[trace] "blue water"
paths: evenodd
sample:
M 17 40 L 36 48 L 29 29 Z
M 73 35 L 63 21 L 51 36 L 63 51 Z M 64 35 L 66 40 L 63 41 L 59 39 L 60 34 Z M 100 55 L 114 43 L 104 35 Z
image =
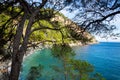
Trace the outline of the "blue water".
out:
M 120 43 L 106 42 L 100 42 L 102 43 L 91 45 L 90 45 L 82 47 L 78 46 L 74 47 L 73 48 L 76 54 L 75 59 L 86 60 L 93 65 L 94 65 L 95 69 L 95 71 L 101 73 L 106 79 L 107 80 L 120 80 Z M 40 64 L 44 65 L 43 76 L 39 79 L 42 80 L 49 80 L 49 79 L 48 75 L 52 76 L 56 73 L 54 71 L 50 70 L 49 66 L 52 65 L 60 64 L 60 61 L 55 58 L 54 59 L 51 55 L 51 53 L 50 49 L 45 49 L 41 51 L 36 51 L 35 53 L 28 57 L 27 57 L 23 63 L 23 66 L 22 71 L 20 76 L 20 80 L 25 80 L 26 77 L 30 68 L 33 66 L 38 66 Z M 46 79 L 43 78 L 46 77 Z M 58 78 L 59 80 L 61 79 L 59 78 Z
M 120 43 L 108 42 L 100 42 L 102 43 L 87 46 L 81 47 L 83 48 L 78 47 L 74 47 L 75 53 L 76 51 L 76 57 L 74 58 L 79 59 L 86 60 L 90 63 L 94 65 L 96 71 L 102 74 L 106 79 L 107 80 L 120 80 Z

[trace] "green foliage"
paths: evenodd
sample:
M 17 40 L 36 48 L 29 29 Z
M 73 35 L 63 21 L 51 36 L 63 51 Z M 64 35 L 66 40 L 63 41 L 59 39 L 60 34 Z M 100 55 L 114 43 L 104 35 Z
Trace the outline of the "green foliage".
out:
M 30 36 L 30 41 L 40 41 L 44 43 L 48 42 L 46 43 L 50 44 L 51 43 L 61 44 L 62 42 L 66 43 L 70 43 L 77 40 L 82 42 L 83 43 L 89 42 L 90 38 L 89 40 L 87 36 L 86 38 L 86 35 L 81 35 L 83 34 L 77 33 L 80 31 L 78 30 L 82 30 L 77 26 L 78 25 L 73 23 L 75 30 L 71 30 L 68 28 L 72 28 L 72 26 L 68 26 L 70 25 L 69 22 L 71 23 L 73 22 L 68 19 L 62 14 L 58 12 L 55 12 L 57 13 L 48 20 L 46 19 L 42 19 L 34 23 L 32 29 L 41 28 L 48 27 L 52 29 L 46 29 L 41 29 L 38 31 L 33 32 Z M 40 12 L 41 10 L 41 15 L 46 15 L 44 14 L 48 15 L 48 14 L 53 12 L 51 9 L 51 11 L 48 9 L 44 10 L 46 9 L 41 9 Z M 67 19 L 68 23 L 68 24 L 66 24 L 65 20 L 66 21 Z M 60 30 L 51 30 L 54 29 L 58 29 Z M 77 32 L 76 29 L 77 29 L 78 29 Z M 67 26 L 65 25 L 69 25 Z
M 2 47 L 3 49 L 5 45 L 6 47 L 6 44 L 8 48 L 8 44 L 7 44 L 9 40 L 10 42 L 13 38 L 16 32 L 16 27 L 18 23 L 18 17 L 15 15 L 19 15 L 17 14 L 19 13 L 21 9 L 17 7 L 7 7 L 6 9 L 1 12 L 0 17 L 0 49 Z M 1 6 L 3 7 L 6 5 Z M 20 16 L 19 17 L 20 19 Z
M 80 74 L 86 74 L 90 72 L 93 72 L 94 70 L 93 66 L 87 62 L 85 61 L 75 60 L 71 60 L 71 64 L 72 64 L 74 69 L 79 71 Z
M 3 13 L 0 14 L 0 47 L 2 47 L 3 48 L 3 46 L 5 46 L 7 42 L 11 40 L 14 34 L 16 32 L 14 31 L 14 25 L 12 24 L 13 23 L 12 20 L 9 21 L 10 18 L 12 18 L 10 16 Z M 9 21 L 9 22 L 8 21 Z
M 37 78 L 38 78 L 43 75 L 41 74 L 42 72 L 43 66 L 41 65 L 38 66 L 35 66 L 31 67 L 27 77 L 27 80 L 37 80 Z
M 95 73 L 94 76 L 94 80 L 107 80 L 99 73 Z
M 84 35 L 84 31 L 82 34 L 82 32 L 78 33 L 78 32 L 73 30 L 69 30 L 70 34 L 74 39 L 82 42 L 83 43 L 90 42 L 90 39 L 86 36 L 88 35 Z
M 52 55 L 55 57 L 60 58 L 67 57 L 71 57 L 69 56 L 73 57 L 75 54 L 71 47 L 67 44 L 60 44 L 56 45 L 57 44 L 53 45 L 52 50 Z
M 5 22 L 7 22 L 8 19 L 9 21 L 10 16 L 6 15 L 3 13 L 1 14 L 0 15 L 0 24 L 1 28 L 2 26 Z
M 37 23 L 37 22 L 33 25 L 32 29 L 41 28 L 42 28 L 44 29 L 42 29 L 38 31 L 33 32 L 30 36 L 30 41 L 39 41 L 44 42 L 42 43 L 49 41 L 47 42 L 52 43 L 50 42 L 58 44 L 62 43 L 63 38 L 65 42 L 66 43 L 70 43 L 68 42 L 73 41 L 68 38 L 69 32 L 67 31 L 67 27 L 66 29 L 60 22 L 53 21 L 41 20 Z M 48 27 L 54 29 L 59 29 L 61 30 L 56 30 L 46 29 L 45 30 L 44 27 Z M 43 26 L 38 25 L 40 24 Z M 65 28 L 62 28 L 63 27 Z
M 39 17 L 41 14 L 41 17 L 39 21 L 35 21 L 32 27 L 32 30 L 38 28 L 42 28 L 47 27 L 57 29 L 61 29 L 59 30 L 55 30 L 45 29 L 41 29 L 32 33 L 30 36 L 29 41 L 32 42 L 40 42 L 50 44 L 55 44 L 53 43 L 59 44 L 63 42 L 64 41 L 66 43 L 70 43 L 76 40 L 80 40 L 82 38 L 79 38 L 79 37 L 75 35 L 71 37 L 72 33 L 74 34 L 76 33 L 75 31 L 69 32 L 69 29 L 66 27 L 64 23 L 59 20 L 60 19 L 52 21 L 51 19 L 54 18 L 55 15 L 56 15 L 65 20 L 67 20 L 67 18 L 62 14 L 56 11 L 54 11 L 48 8 L 49 9 L 42 9 L 40 10 L 40 14 L 36 17 Z M 8 7 L 7 11 L 6 9 L 4 13 L 0 14 L 0 29 L 1 29 L 3 24 L 4 24 L 12 17 L 13 17 L 18 14 L 21 10 L 21 8 L 17 7 Z M 14 25 L 14 21 L 17 22 L 19 22 L 20 18 L 23 13 L 22 11 L 19 16 L 14 19 L 9 21 L 10 22 L 6 24 L 7 28 L 6 27 L 4 31 L 2 31 L 6 34 L 3 35 L 5 38 L 11 36 L 9 35 L 8 35 L 11 31 L 14 35 L 16 31 L 16 29 L 12 29 L 12 28 Z M 24 26 L 23 36 L 25 33 L 25 31 L 29 21 L 27 19 Z M 51 16 L 51 14 L 55 13 L 57 14 L 53 15 L 54 16 Z M 50 19 L 45 19 L 47 17 Z M 48 17 L 50 16 L 52 17 Z M 2 32 L 1 30 L 0 32 Z

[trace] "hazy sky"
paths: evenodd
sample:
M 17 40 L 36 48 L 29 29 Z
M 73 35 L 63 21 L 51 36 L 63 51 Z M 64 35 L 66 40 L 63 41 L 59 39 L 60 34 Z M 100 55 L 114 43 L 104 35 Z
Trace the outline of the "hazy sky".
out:
M 115 16 L 115 19 L 110 22 L 112 25 L 116 25 L 117 29 L 113 32 L 118 33 L 120 33 L 120 15 Z M 96 39 L 99 41 L 106 42 L 104 41 L 111 42 L 120 42 L 120 37 L 117 39 L 109 38 L 107 39 L 101 38 L 98 36 L 96 36 Z M 69 13 L 69 12 L 65 10 L 61 10 L 61 14 L 62 13 L 67 17 L 71 19 L 75 16 L 73 15 L 78 11 L 75 11 L 71 13 Z

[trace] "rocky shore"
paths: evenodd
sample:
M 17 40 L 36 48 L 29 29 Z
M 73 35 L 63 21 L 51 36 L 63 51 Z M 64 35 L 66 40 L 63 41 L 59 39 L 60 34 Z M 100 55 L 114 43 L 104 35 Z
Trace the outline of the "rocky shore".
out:
M 11 60 L 7 60 L 3 62 L 0 62 L 0 80 L 8 80 L 10 69 L 11 64 Z

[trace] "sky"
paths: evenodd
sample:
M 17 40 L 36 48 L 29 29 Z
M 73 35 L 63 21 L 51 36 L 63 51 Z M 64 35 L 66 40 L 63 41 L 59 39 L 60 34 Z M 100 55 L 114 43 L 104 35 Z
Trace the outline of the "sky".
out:
M 109 23 L 116 26 L 116 30 L 113 32 L 118 33 L 120 33 L 120 15 L 116 15 L 114 20 L 113 20 Z M 107 39 L 101 38 L 97 36 L 96 35 L 96 39 L 99 41 L 106 42 L 120 42 L 120 37 L 116 38 L 118 39 L 109 38 Z
M 120 33 L 120 15 L 116 15 L 114 20 L 111 21 L 110 24 L 115 25 L 117 29 L 113 32 L 118 33 Z M 94 36 L 96 37 L 96 41 L 97 40 L 100 42 L 120 42 L 120 37 L 116 38 L 118 39 L 108 38 L 109 39 L 102 38 L 98 36 Z M 73 18 L 75 13 L 77 13 L 77 11 L 75 11 L 71 13 L 70 13 L 67 11 L 63 9 L 64 10 L 59 11 L 62 13 L 67 17 L 70 19 L 72 19 Z

